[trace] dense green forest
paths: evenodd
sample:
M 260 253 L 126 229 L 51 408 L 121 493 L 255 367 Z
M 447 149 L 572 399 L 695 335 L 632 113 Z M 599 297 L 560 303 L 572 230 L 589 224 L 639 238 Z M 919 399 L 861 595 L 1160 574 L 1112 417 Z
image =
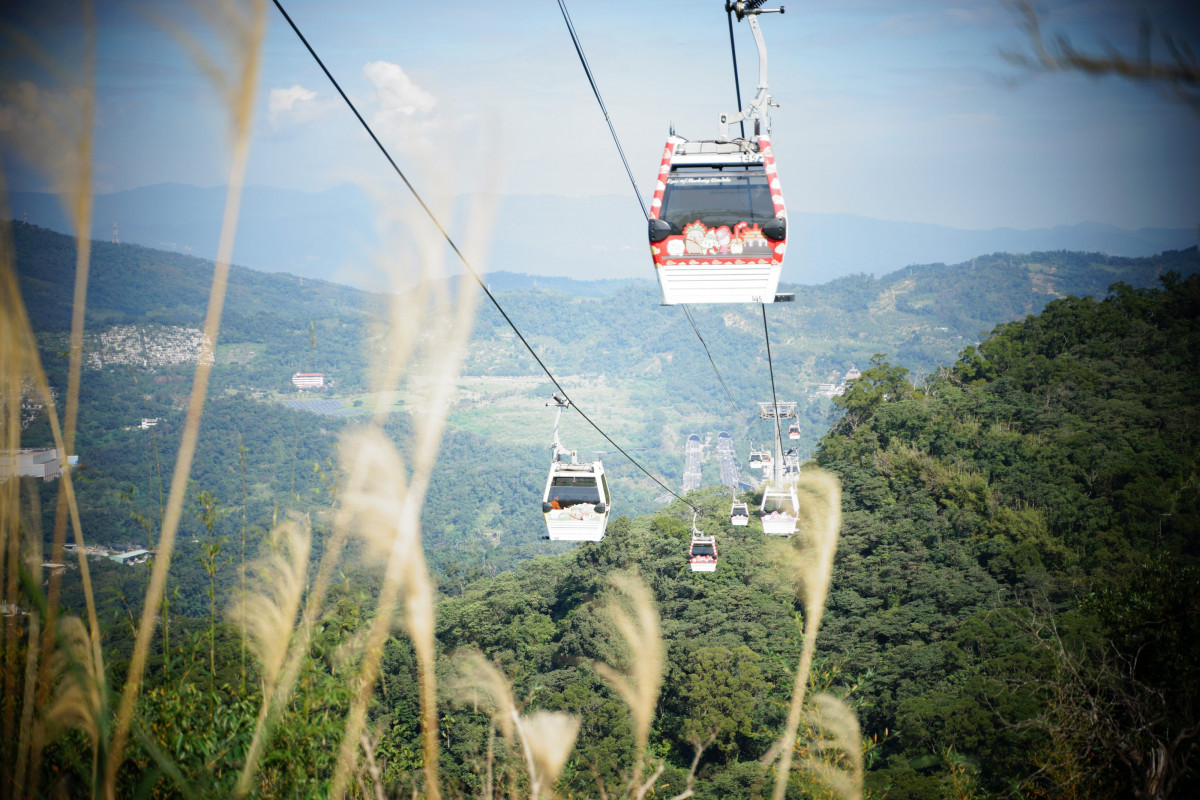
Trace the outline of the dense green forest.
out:
M 1035 796 L 1062 797 L 1188 797 L 1200 788 L 1191 755 L 1200 731 L 1199 579 L 1200 380 L 1190 356 L 1200 343 L 1200 279 L 1167 275 L 1163 292 L 1116 285 L 1106 301 L 1069 298 L 1052 303 L 1042 314 L 1000 327 L 953 365 L 914 387 L 906 371 L 880 356 L 839 403 L 846 414 L 822 441 L 816 461 L 844 482 L 843 528 L 814 681 L 846 696 L 862 722 L 870 793 L 891 798 Z M 719 521 L 727 506 L 718 494 L 692 495 L 723 544 L 718 574 L 698 577 L 686 570 L 687 515 L 678 503 L 656 516 L 617 521 L 607 541 L 476 583 L 438 607 L 439 642 L 447 654 L 468 645 L 484 650 L 536 705 L 580 713 L 595 730 L 574 753 L 562 788 L 581 797 L 629 758 L 629 729 L 621 708 L 585 663 L 605 646 L 593 601 L 613 571 L 636 570 L 655 591 L 670 663 L 654 729 L 669 794 L 681 787 L 695 725 L 713 724 L 719 745 L 707 752 L 696 786 L 697 797 L 755 797 L 764 792 L 760 760 L 778 733 L 797 650 L 797 608 L 772 571 L 771 549 L 754 527 L 741 531 Z M 468 792 L 487 728 L 483 717 L 459 714 L 446 758 Z M 383 698 L 379 712 L 389 723 L 382 741 L 403 754 L 404 706 Z
M 870 797 L 1189 797 L 1200 788 L 1191 758 L 1200 728 L 1197 544 L 1200 383 L 1191 358 L 1200 342 L 1196 249 L 1136 261 L 1070 253 L 1000 256 L 796 288 L 797 303 L 769 311 L 774 358 L 797 400 L 806 384 L 857 364 L 864 374 L 828 405 L 805 404 L 807 432 L 822 431 L 810 465 L 842 481 L 842 527 L 810 688 L 839 697 L 857 715 L 864 790 Z M 815 612 L 800 601 L 785 564 L 806 538 L 783 542 L 728 524 L 729 493 L 714 488 L 689 494 L 700 529 L 720 539 L 720 566 L 714 575 L 691 574 L 685 560 L 693 512 L 679 500 L 653 510 L 654 487 L 627 465 L 614 464 L 614 487 L 630 490 L 603 542 L 570 548 L 539 543 L 537 504 L 545 469 L 544 399 L 550 386 L 536 378 L 502 394 L 456 400 L 421 512 L 425 553 L 434 574 L 439 781 L 448 797 L 527 791 L 522 751 L 476 696 L 455 686 L 470 651 L 496 666 L 521 712 L 569 712 L 582 726 L 555 785 L 561 797 L 623 796 L 641 758 L 662 771 L 647 797 L 755 798 L 770 794 L 805 624 Z M 236 270 L 160 632 L 154 639 L 121 794 L 231 796 L 274 674 L 227 616 L 246 561 L 294 556 L 315 568 L 334 547 L 347 548 L 293 663 L 294 690 L 276 718 L 251 794 L 322 797 L 329 791 L 358 663 L 378 657 L 380 678 L 366 687 L 369 766 L 358 777 L 398 797 L 422 787 L 421 657 L 411 619 L 375 652 L 363 644 L 386 583 L 378 553 L 364 542 L 337 543 L 346 434 L 362 420 L 293 410 L 277 402 L 294 369 L 325 370 L 341 379 L 325 396 L 371 404 L 373 298 L 350 289 Z M 656 308 L 653 287 L 615 285 L 592 294 L 516 288 L 499 296 L 544 358 L 580 386 L 577 397 L 660 475 L 679 476 L 683 436 L 692 429 L 753 431 L 726 400 L 693 333 L 673 311 Z M 84 371 L 75 483 L 88 542 L 154 545 L 193 365 L 120 365 Z M 196 259 L 97 243 L 88 324 L 197 325 L 212 267 Z M 651 589 L 666 668 L 645 730 L 596 661 L 620 663 L 608 605 L 627 574 L 637 575 Z M 14 225 L 20 278 L 52 384 L 62 393 L 73 251 L 66 237 Z M 741 405 L 765 397 L 761 317 L 746 309 L 705 308 L 695 316 Z M 104 685 L 120 687 L 150 568 L 90 562 L 105 629 Z M 467 351 L 465 378 L 516 380 L 534 369 L 489 310 L 481 306 Z M 87 786 L 84 732 L 61 735 L 44 754 L 44 787 Z M 381 428 L 398 453 L 413 451 L 421 433 L 414 388 Z M 787 797 L 827 796 L 820 770 L 792 769 Z M 311 551 L 290 546 L 277 524 L 295 514 L 313 532 Z M 79 571 L 67 570 L 62 604 L 77 611 L 86 603 Z M 22 482 L 43 495 L 41 530 L 54 527 L 53 490 Z M 51 441 L 44 414 L 22 434 L 23 445 Z M 797 759 L 819 751 L 816 727 L 802 727 Z M 222 345 L 250 344 L 255 355 L 221 361 Z M 159 299 L 139 306 L 121 275 Z

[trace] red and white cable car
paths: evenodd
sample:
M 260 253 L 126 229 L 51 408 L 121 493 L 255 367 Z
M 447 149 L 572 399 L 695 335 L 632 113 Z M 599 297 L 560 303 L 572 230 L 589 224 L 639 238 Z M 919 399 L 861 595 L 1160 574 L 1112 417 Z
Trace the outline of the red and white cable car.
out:
M 649 214 L 648 229 L 652 257 L 663 294 L 663 304 L 706 303 L 775 302 L 786 248 L 787 216 L 769 133 L 767 110 L 773 100 L 767 92 L 767 57 L 757 15 L 771 11 L 757 8 L 760 2 L 736 3 L 738 18 L 748 20 L 758 48 L 760 62 L 758 94 L 745 109 L 735 114 L 721 114 L 717 140 L 690 141 L 671 133 L 665 145 Z M 753 138 L 730 139 L 729 126 L 752 119 L 755 131 Z M 760 133 L 763 121 L 767 123 L 768 133 Z
M 715 536 L 705 535 L 696 527 L 694 513 L 692 535 L 689 550 L 689 564 L 692 572 L 715 572 L 718 558 L 717 542 Z

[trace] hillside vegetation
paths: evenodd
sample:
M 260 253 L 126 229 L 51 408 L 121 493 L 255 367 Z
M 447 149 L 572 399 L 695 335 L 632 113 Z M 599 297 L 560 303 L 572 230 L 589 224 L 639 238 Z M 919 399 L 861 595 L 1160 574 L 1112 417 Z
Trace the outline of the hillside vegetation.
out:
M 918 388 L 881 356 L 839 402 L 846 414 L 821 443 L 816 462 L 843 478 L 843 528 L 813 685 L 843 694 L 860 715 L 871 796 L 898 798 L 1024 796 L 1073 797 L 1188 797 L 1200 787 L 1191 756 L 1200 730 L 1200 574 L 1197 570 L 1200 386 L 1190 355 L 1200 343 L 1200 279 L 1168 275 L 1164 292 L 1118 285 L 1108 300 L 1056 300 L 1040 315 L 1006 325 Z M 679 504 L 654 517 L 617 521 L 607 541 L 476 583 L 438 607 L 439 642 L 447 655 L 471 645 L 495 660 L 531 704 L 581 714 L 591 731 L 570 762 L 563 790 L 583 795 L 630 757 L 630 733 L 619 704 L 586 664 L 605 647 L 594 601 L 613 572 L 634 569 L 654 589 L 670 666 L 654 729 L 669 795 L 680 788 L 697 731 L 715 731 L 717 745 L 706 752 L 695 788 L 697 797 L 755 797 L 770 783 L 759 763 L 778 734 L 797 652 L 799 612 L 756 525 L 741 531 L 719 521 L 728 508 L 718 495 L 693 495 L 723 546 L 717 575 L 693 575 L 685 569 L 688 517 Z M 486 718 L 460 714 L 448 748 L 467 792 L 486 741 Z M 405 735 L 402 705 L 383 700 L 384 741 L 398 748 Z M 813 789 L 800 777 L 793 787 L 797 798 Z
M 455 402 L 422 510 L 424 546 L 439 581 L 432 627 L 407 614 L 404 635 L 375 623 L 378 605 L 395 610 L 373 517 L 356 518 L 344 542 L 348 457 L 369 444 L 346 436 L 363 420 L 290 410 L 277 402 L 294 369 L 326 370 L 340 379 L 325 397 L 371 401 L 375 298 L 338 287 L 236 272 L 220 346 L 250 345 L 235 357 L 220 348 L 159 636 L 153 639 L 128 756 L 115 780 L 124 794 L 231 796 L 251 747 L 260 747 L 251 796 L 324 796 L 336 782 L 344 720 L 365 714 L 358 794 L 372 781 L 391 796 L 429 788 L 431 751 L 421 714 L 435 713 L 437 780 L 447 796 L 529 792 L 535 774 L 494 707 L 502 696 L 533 725 L 578 719 L 581 732 L 554 773 L 562 797 L 626 796 L 659 767 L 651 797 L 758 798 L 772 791 L 805 631 L 817 609 L 799 600 L 790 554 L 810 555 L 803 535 L 788 544 L 728 525 L 728 493 L 713 489 L 690 494 L 701 530 L 719 536 L 722 557 L 714 576 L 686 570 L 692 511 L 680 502 L 612 521 L 606 541 L 528 561 L 541 523 L 535 510 L 546 457 L 528 421 L 548 422 L 536 377 L 512 340 L 482 308 L 467 347 L 465 378 L 477 393 Z M 839 756 L 822 749 L 823 721 L 804 717 L 787 797 L 826 796 L 831 768 L 853 776 L 860 761 L 869 797 L 1186 797 L 1199 787 L 1189 759 L 1200 727 L 1196 536 L 1200 378 L 1193 369 L 1200 291 L 1195 248 L 1139 261 L 1060 253 L 978 259 L 974 265 L 914 267 L 883 279 L 850 279 L 798 292 L 796 304 L 769 310 L 774 359 L 786 392 L 857 363 L 865 372 L 835 404 L 807 408 L 816 464 L 842 480 L 842 534 L 808 688 L 843 700 L 862 728 L 842 728 Z M 670 477 L 686 431 L 712 423 L 749 433 L 751 422 L 724 416 L 704 353 L 673 311 L 656 308 L 653 289 L 632 285 L 590 295 L 535 288 L 501 292 L 501 300 L 545 358 L 575 377 L 576 397 L 625 443 L 653 447 L 643 462 Z M 193 366 L 121 364 L 85 371 L 77 447 L 85 466 L 75 479 L 87 541 L 153 543 Z M 204 262 L 127 247 L 96 250 L 89 313 L 95 325 L 194 326 L 203 306 Z M 307 602 L 282 674 L 217 611 L 217 598 L 238 596 L 239 567 L 256 553 L 276 565 L 275 584 Z M 52 383 L 62 392 L 71 249 L 45 232 L 16 225 L 17 264 Z M 106 631 L 102 686 L 120 686 L 133 653 L 131 627 L 150 569 L 98 562 L 93 574 Z M 749 401 L 764 398 L 761 318 L 749 309 L 709 307 L 696 312 L 718 364 L 741 364 L 732 386 Z M 420 404 L 437 395 L 416 380 L 370 442 L 404 455 L 423 449 Z M 612 609 L 635 575 L 650 589 L 658 632 L 623 649 Z M 87 786 L 84 733 L 73 729 L 46 748 L 42 786 Z M 597 661 L 636 669 L 662 641 L 662 692 L 633 705 Z M 425 558 L 420 539 L 403 546 L 405 602 L 418 603 Z M 383 498 L 418 471 L 416 463 L 362 472 Z M 1141 284 L 1117 283 L 1105 300 L 1052 297 L 1124 276 Z M 494 682 L 487 698 L 461 688 L 463 664 L 474 664 Z M 119 289 L 123 270 L 162 295 L 147 307 Z M 277 679 L 293 688 L 274 712 L 265 744 L 257 737 Z M 654 494 L 629 466 L 614 464 L 617 490 Z M 86 602 L 79 575 L 67 572 L 62 603 L 77 612 Z M 44 414 L 22 434 L 22 444 L 51 441 Z M 378 679 L 359 685 L 359 668 L 378 658 Z M 162 418 L 158 427 L 126 431 L 143 416 Z M 42 503 L 45 531 L 54 525 L 53 503 Z M 998 327 L 980 343 L 979 329 L 1039 311 Z M 421 699 L 436 680 L 436 709 Z
M 499 275 L 492 286 L 511 317 L 582 408 L 651 470 L 676 487 L 682 477 L 684 439 L 693 432 L 729 431 L 744 457 L 751 439 L 765 441 L 771 430 L 753 416 L 754 404 L 771 398 L 761 314 L 756 307 L 698 306 L 691 311 L 730 393 L 721 384 L 681 310 L 658 307 L 658 289 L 651 281 L 629 284 Z M 853 365 L 865 370 L 872 355 L 881 352 L 919 377 L 950 363 L 994 325 L 1039 311 L 1048 301 L 1065 296 L 1101 296 L 1116 280 L 1144 289 L 1170 270 L 1187 276 L 1200 268 L 1195 247 L 1139 260 L 1076 253 L 994 254 L 957 265 L 912 266 L 880 278 L 859 275 L 820 286 L 791 286 L 797 301 L 770 307 L 768 316 L 779 400 L 800 400 L 801 452 L 811 452 L 837 412 L 816 385 L 839 382 Z M 385 298 L 329 283 L 233 267 L 213 378 L 213 395 L 239 393 L 264 402 L 297 396 L 289 378 L 296 371 L 324 372 L 332 384 L 319 396 L 339 400 L 354 414 L 375 408 L 383 347 L 378 324 Z M 542 469 L 550 422 L 544 403 L 553 389 L 500 316 L 487 304 L 478 307 L 450 426 L 486 438 L 467 459 L 520 459 L 530 475 Z M 157 324 L 199 329 L 212 262 L 132 245 L 93 242 L 85 353 L 99 352 L 98 336 L 115 326 L 132 324 L 153 340 Z M 22 291 L 54 383 L 64 387 L 75 247 L 69 237 L 14 222 L 14 242 Z M 101 414 L 82 414 L 81 453 L 96 439 L 148 439 L 119 432 L 144 417 L 178 420 L 190 385 L 191 365 L 156 367 L 153 375 L 129 363 L 86 372 Z M 294 429 L 277 448 L 281 453 L 340 429 L 340 418 L 320 417 L 267 408 L 245 412 L 277 430 Z M 609 467 L 626 512 L 645 513 L 664 491 L 623 460 L 613 460 Z M 572 449 L 611 453 L 612 447 L 578 419 L 567 419 L 562 435 Z M 398 410 L 420 408 L 426 395 L 418 378 L 403 389 Z M 706 453 L 705 480 L 719 483 L 718 461 Z M 241 486 L 206 486 L 228 500 Z M 323 456 L 297 459 L 307 467 Z M 271 466 L 293 471 L 275 457 Z M 494 496 L 489 483 L 479 497 Z

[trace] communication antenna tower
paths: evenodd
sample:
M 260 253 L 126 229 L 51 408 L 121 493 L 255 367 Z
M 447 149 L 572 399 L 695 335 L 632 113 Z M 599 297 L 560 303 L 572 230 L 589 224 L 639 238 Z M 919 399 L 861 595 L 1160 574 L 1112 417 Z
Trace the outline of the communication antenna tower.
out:
M 120 244 L 118 225 L 117 221 L 114 219 L 113 223 L 112 232 L 112 243 L 118 245 Z

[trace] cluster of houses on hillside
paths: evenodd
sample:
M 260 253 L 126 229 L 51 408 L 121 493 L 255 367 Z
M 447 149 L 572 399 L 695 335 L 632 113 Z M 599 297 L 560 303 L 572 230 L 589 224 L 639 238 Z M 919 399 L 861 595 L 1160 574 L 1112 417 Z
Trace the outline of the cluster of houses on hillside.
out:
M 848 382 L 861 377 L 861 373 L 856 367 L 852 366 L 847 372 L 842 380 L 837 383 L 824 383 L 818 384 L 815 392 L 813 393 L 812 398 L 819 397 L 831 398 L 835 396 L 840 396 L 845 393 Z
M 201 330 L 177 326 L 148 326 L 124 325 L 110 327 L 100 332 L 90 344 L 87 359 L 88 365 L 94 369 L 115 365 L 128 365 L 146 367 L 165 365 L 195 363 L 214 364 L 213 346 L 206 338 Z

